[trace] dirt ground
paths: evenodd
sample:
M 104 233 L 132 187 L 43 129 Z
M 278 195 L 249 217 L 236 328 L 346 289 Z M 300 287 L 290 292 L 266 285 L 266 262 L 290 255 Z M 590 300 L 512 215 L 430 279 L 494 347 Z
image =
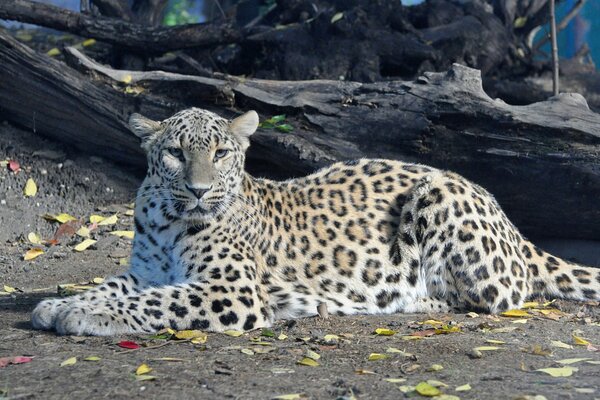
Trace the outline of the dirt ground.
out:
M 131 204 L 141 176 L 90 155 L 80 155 L 60 145 L 5 125 L 0 125 L 0 160 L 18 159 L 22 171 L 15 173 L 4 167 L 0 170 L 0 381 L 0 399 L 127 398 L 178 399 L 268 399 L 272 398 L 351 399 L 423 398 L 428 393 L 438 399 L 600 399 L 600 308 L 597 303 L 558 302 L 528 310 L 528 315 L 512 317 L 456 314 L 402 315 L 313 318 L 277 323 L 271 331 L 256 331 L 236 337 L 210 333 L 205 343 L 151 338 L 144 336 L 99 338 L 62 337 L 30 329 L 29 313 L 39 299 L 57 295 L 57 285 L 87 282 L 125 270 L 131 240 L 111 235 L 112 230 L 132 230 Z M 55 246 L 33 245 L 27 238 L 32 231 L 45 239 L 52 239 L 59 225 L 41 217 L 46 214 L 66 213 L 87 221 L 90 215 L 119 216 L 116 224 L 95 227 L 90 235 L 98 242 L 80 253 L 73 249 L 83 237 L 63 235 Z M 22 192 L 28 177 L 37 182 L 38 192 L 34 197 L 25 197 Z M 1 366 L 4 357 L 31 356 L 31 362 Z M 559 368 L 572 376 L 556 378 L 538 369 Z M 24 261 L 24 253 L 39 246 L 45 253 L 32 260 Z M 121 340 L 135 341 L 142 347 L 131 351 L 118 346 Z M 316 358 L 317 367 L 297 364 L 306 356 Z M 145 362 L 153 371 L 136 377 L 136 369 Z M 376 328 L 387 328 L 396 332 L 393 336 L 374 335 Z M 74 356 L 77 360 L 73 365 L 60 365 Z M 96 361 L 84 361 L 89 357 L 97 357 Z M 154 380 L 141 380 L 152 375 Z

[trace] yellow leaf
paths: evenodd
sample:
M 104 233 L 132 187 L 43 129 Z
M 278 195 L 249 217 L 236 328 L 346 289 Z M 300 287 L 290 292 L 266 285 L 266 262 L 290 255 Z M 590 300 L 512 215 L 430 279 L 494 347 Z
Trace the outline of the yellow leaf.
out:
M 277 339 L 281 341 L 286 339 L 289 337 L 283 333 L 281 333 L 278 337 Z
M 391 336 L 396 334 L 397 332 L 393 330 L 385 328 L 378 328 L 375 330 L 375 334 L 383 336 Z
M 388 378 L 384 380 L 391 383 L 402 383 L 406 381 L 408 379 L 404 378 Z
M 131 75 L 127 75 L 123 77 L 121 81 L 126 84 L 128 84 L 132 82 L 132 77 Z
M 499 347 L 491 346 L 481 346 L 473 349 L 473 350 L 480 351 L 492 351 L 499 350 Z
M 87 39 L 82 42 L 82 46 L 84 47 L 88 47 L 94 45 L 96 42 L 96 40 L 92 38 L 91 39 Z
M 416 389 L 415 388 L 414 386 L 405 385 L 401 385 L 403 386 L 399 386 L 398 389 L 403 393 L 407 393 L 412 392 Z
M 323 336 L 324 341 L 329 342 L 337 341 L 341 338 L 338 335 L 330 334 Z
M 76 231 L 76 234 L 81 237 L 88 238 L 90 235 L 90 231 L 87 227 L 83 226 Z
M 100 361 L 101 359 L 100 357 L 96 356 L 90 356 L 85 358 L 84 357 L 84 361 Z
M 252 349 L 243 348 L 243 349 L 239 350 L 243 353 L 247 355 L 254 355 L 254 351 L 250 350 Z
M 233 330 L 227 330 L 223 332 L 223 334 L 234 337 L 238 337 L 244 334 L 242 333 L 244 332 Z
M 334 14 L 332 18 L 331 17 L 331 22 L 332 24 L 340 20 L 344 17 L 344 13 L 343 12 L 339 12 L 335 14 Z
M 62 213 L 57 215 L 52 215 L 48 214 L 44 215 L 43 218 L 50 221 L 54 221 L 62 223 L 65 223 L 69 221 L 77 220 L 78 219 L 66 213 Z
M 439 371 L 444 369 L 444 367 L 442 365 L 438 364 L 434 364 L 430 366 L 426 371 L 430 372 L 434 372 Z
M 436 380 L 431 379 L 426 381 L 429 384 L 435 387 L 448 387 L 448 385 L 443 382 Z
M 355 372 L 356 374 L 363 375 L 375 375 L 376 373 L 376 372 L 364 369 L 356 369 Z
M 451 326 L 445 325 L 443 326 L 435 329 L 435 334 L 445 334 L 461 332 L 460 327 L 456 326 Z
M 137 375 L 135 376 L 137 381 L 148 381 L 155 380 L 156 378 L 155 376 L 149 375 Z
M 98 226 L 102 226 L 113 225 L 117 223 L 118 221 L 118 219 L 117 214 L 112 215 L 112 216 L 105 218 L 97 223 Z
M 487 343 L 496 344 L 505 344 L 506 342 L 499 340 L 491 339 L 487 339 L 486 341 Z
M 294 393 L 290 394 L 285 394 L 272 397 L 272 399 L 279 400 L 293 400 L 302 399 L 302 396 L 304 396 L 300 393 Z
M 38 190 L 36 184 L 33 179 L 29 178 L 26 182 L 25 186 L 24 191 L 25 196 L 30 197 L 32 197 L 36 195 Z
M 51 48 L 46 54 L 51 57 L 53 57 L 61 54 L 60 50 L 57 48 Z
M 468 391 L 472 389 L 471 385 L 470 384 L 466 384 L 461 386 L 456 387 L 455 391 Z
M 522 306 L 521 308 L 524 309 L 538 308 L 539 307 L 539 303 L 537 302 L 525 302 Z
M 40 236 L 36 233 L 34 232 L 30 232 L 27 237 L 30 243 L 37 245 L 41 245 L 42 244 L 42 240 Z
M 567 349 L 573 349 L 573 346 L 560 341 L 553 341 L 555 340 L 551 341 L 551 345 L 555 347 Z
M 479 317 L 479 314 L 478 314 L 474 312 L 470 312 L 465 315 L 471 318 L 475 318 Z
M 96 243 L 98 241 L 91 239 L 86 239 L 81 242 L 82 243 L 77 244 L 74 248 L 75 251 L 81 252 L 85 250 Z
M 199 330 L 183 330 L 175 333 L 175 337 L 178 339 L 186 340 L 187 339 L 194 339 L 199 338 L 204 339 L 204 343 L 205 342 L 207 338 L 207 334 Z
M 374 361 L 381 360 L 388 358 L 389 356 L 385 354 L 377 353 L 372 353 L 368 356 L 368 360 L 370 361 Z
M 153 370 L 152 369 L 152 368 L 147 365 L 148 364 L 143 363 L 136 369 L 135 374 L 138 375 L 143 375 L 148 373 Z
M 516 319 L 512 321 L 510 321 L 514 324 L 525 324 L 529 321 L 526 319 Z
M 517 17 L 514 22 L 514 28 L 520 28 L 524 27 L 527 22 L 528 18 L 526 17 Z
M 306 366 L 315 367 L 316 367 L 320 365 L 318 362 L 313 359 L 308 357 L 305 357 L 303 358 L 297 362 L 297 364 Z
M 405 357 L 412 357 L 413 355 L 413 354 L 405 352 L 405 351 L 392 347 L 390 347 L 386 349 L 386 353 L 388 353 L 399 354 Z
M 126 210 L 124 214 L 128 216 L 134 216 L 134 210 Z
M 13 287 L 6 285 L 3 286 L 4 292 L 9 293 L 13 293 L 17 291 L 17 289 Z
M 104 278 L 98 277 L 96 277 L 92 279 L 92 283 L 97 284 L 102 284 L 104 282 Z
M 444 325 L 444 323 L 440 321 L 434 320 L 425 320 L 427 321 L 419 322 L 419 324 L 424 325 L 429 325 L 433 326 Z
M 512 309 L 501 313 L 502 316 L 509 317 L 518 317 L 516 318 L 525 317 L 530 317 L 530 315 L 527 311 L 523 310 L 516 309 Z
M 578 368 L 567 366 L 559 368 L 548 368 L 538 369 L 537 371 L 543 372 L 552 376 L 553 377 L 568 377 L 572 375 L 573 373 L 578 371 Z
M 310 358 L 314 360 L 318 360 L 322 357 L 319 354 L 313 351 L 309 350 L 307 350 L 306 355 L 306 357 Z
M 585 361 L 592 360 L 591 358 L 572 358 L 568 359 L 558 360 L 557 363 L 564 365 L 568 365 L 573 364 L 579 362 Z
M 129 257 L 124 257 L 119 259 L 119 265 L 121 266 L 125 266 L 129 265 Z
M 29 250 L 24 254 L 24 260 L 27 261 L 32 260 L 44 253 L 44 251 L 40 248 L 33 248 Z
M 437 388 L 431 385 L 426 382 L 421 382 L 415 386 L 415 391 L 422 396 L 431 397 L 439 396 L 442 392 Z
M 114 235 L 120 237 L 124 237 L 129 239 L 133 239 L 134 237 L 134 231 L 125 231 L 120 230 L 116 231 L 110 232 L 111 235 Z
M 90 223 L 95 224 L 97 224 L 102 221 L 106 219 L 105 217 L 98 215 L 91 215 L 89 218 Z
M 71 357 L 63 361 L 60 365 L 60 367 L 68 366 L 73 365 L 77 362 L 77 358 L 75 357 Z
M 575 344 L 578 345 L 586 346 L 590 344 L 590 342 L 585 339 L 578 336 L 573 333 L 572 336 Z

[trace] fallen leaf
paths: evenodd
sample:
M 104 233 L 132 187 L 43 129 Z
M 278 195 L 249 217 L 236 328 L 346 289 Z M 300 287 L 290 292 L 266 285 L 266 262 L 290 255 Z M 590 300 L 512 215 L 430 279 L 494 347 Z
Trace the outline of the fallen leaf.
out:
M 344 13 L 343 12 L 339 12 L 335 14 L 334 14 L 330 21 L 332 24 L 340 20 L 344 17 Z
M 444 334 L 456 333 L 461 332 L 460 327 L 456 326 L 451 326 L 445 325 L 440 328 L 436 328 L 435 331 L 435 335 Z
M 272 397 L 272 399 L 277 400 L 293 400 L 302 399 L 303 395 L 302 393 L 292 393 L 290 394 L 285 394 Z
M 476 347 L 472 350 L 479 351 L 494 351 L 499 350 L 499 347 L 491 346 L 479 346 L 481 347 Z
M 55 47 L 55 48 L 50 49 L 46 54 L 51 57 L 53 57 L 61 54 L 61 53 L 59 49 Z
M 130 239 L 133 239 L 135 234 L 134 231 L 127 231 L 117 230 L 119 231 L 113 231 L 109 233 L 112 235 L 116 235 L 114 236 L 122 237 Z
M 27 261 L 32 260 L 44 253 L 43 249 L 39 248 L 33 248 L 29 250 L 24 254 L 24 260 Z
M 105 280 L 104 278 L 98 277 L 94 277 L 91 282 L 95 284 L 102 284 Z
M 47 214 L 42 217 L 45 219 L 51 221 L 63 223 L 70 221 L 77 220 L 77 218 L 65 213 L 55 215 Z
M 556 361 L 558 363 L 564 365 L 568 365 L 584 361 L 593 360 L 590 358 L 571 358 L 569 359 L 564 359 Z
M 63 361 L 60 365 L 60 367 L 69 366 L 73 365 L 77 362 L 77 358 L 75 357 L 71 357 Z
M 518 309 L 512 309 L 501 313 L 502 316 L 507 317 L 514 317 L 518 318 L 523 317 L 531 317 L 531 316 L 527 311 Z
M 27 237 L 29 242 L 36 245 L 41 245 L 42 243 L 42 241 L 41 236 L 34 232 L 30 232 Z
M 427 321 L 419 322 L 419 324 L 424 325 L 439 326 L 444 325 L 444 322 L 436 320 L 425 320 Z
M 17 292 L 17 289 L 13 287 L 7 285 L 3 285 L 3 288 L 4 292 L 8 293 L 12 293 Z
M 87 39 L 82 42 L 82 46 L 84 47 L 88 47 L 94 45 L 96 42 L 96 40 L 92 38 L 91 39 Z
M 135 377 L 137 381 L 151 381 L 156 379 L 156 376 L 148 375 L 136 375 Z
M 340 337 L 337 335 L 332 334 L 328 334 L 323 337 L 323 338 L 325 342 L 332 342 L 340 340 Z
M 89 218 L 89 222 L 92 224 L 97 224 L 102 221 L 106 219 L 107 218 L 99 215 L 91 215 Z
M 592 344 L 591 343 L 585 339 L 578 336 L 573 333 L 572 336 L 573 340 L 576 345 L 580 345 L 585 346 Z
M 479 317 L 479 314 L 478 314 L 474 312 L 470 312 L 465 315 L 469 317 L 470 318 L 475 318 Z
M 281 341 L 286 339 L 289 337 L 283 333 L 279 333 L 281 334 L 276 338 Z
M 275 337 L 275 333 L 271 330 L 266 328 L 263 328 L 261 332 L 260 336 L 267 337 Z
M 305 357 L 303 358 L 297 362 L 297 364 L 306 366 L 315 367 L 319 366 L 320 364 L 312 358 Z
M 183 362 L 187 360 L 181 358 L 167 357 L 162 357 L 160 358 L 153 359 L 151 360 L 157 361 L 176 362 Z
M 318 361 L 321 357 L 319 354 L 311 350 L 307 350 L 306 353 L 306 357 L 310 358 L 316 361 L 317 359 Z
M 58 228 L 53 237 L 49 242 L 55 245 L 64 239 L 68 239 L 75 235 L 80 227 L 81 223 L 79 220 L 71 220 L 61 224 Z
M 18 161 L 14 160 L 9 160 L 8 165 L 9 170 L 16 173 L 20 171 L 20 165 Z
M 578 368 L 574 367 L 566 366 L 565 367 L 555 368 L 549 368 L 537 369 L 537 371 L 543 372 L 552 376 L 553 377 L 568 377 L 572 375 L 573 373 L 578 371 Z
M 128 84 L 132 82 L 132 76 L 128 74 L 129 75 L 125 75 L 121 80 L 123 83 Z
M 118 219 L 117 214 L 113 214 L 112 216 L 105 218 L 101 221 L 96 224 L 99 226 L 115 225 L 118 221 Z
M 140 348 L 140 345 L 132 341 L 122 341 L 117 344 L 120 347 L 128 349 L 136 349 Z
M 539 307 L 539 303 L 537 302 L 526 302 L 520 307 L 523 309 L 528 309 L 537 308 Z
M 101 359 L 101 358 L 97 356 L 90 356 L 85 358 L 82 360 L 87 361 L 94 361 L 94 362 L 102 360 Z
M 374 375 L 377 373 L 375 372 L 370 370 L 362 369 L 356 369 L 355 372 L 356 374 L 361 375 Z
M 33 179 L 29 178 L 26 182 L 24 189 L 24 195 L 27 197 L 32 197 L 36 195 L 38 190 L 35 182 Z
M 425 381 L 429 384 L 435 387 L 448 387 L 448 385 L 443 382 L 442 382 L 438 380 L 429 379 L 429 380 Z
M 535 355 L 542 356 L 547 356 L 552 354 L 551 350 L 547 348 L 545 348 L 538 344 L 531 346 L 523 349 L 524 352 Z
M 385 354 L 377 353 L 371 353 L 368 357 L 368 361 L 374 361 L 381 360 L 389 358 L 389 356 Z
M 84 251 L 88 248 L 96 243 L 97 241 L 93 239 L 86 239 L 81 242 L 74 247 L 74 250 L 80 252 Z
M 403 386 L 399 386 L 398 388 L 401 392 L 406 394 L 407 393 L 413 392 L 415 389 L 415 387 L 413 386 L 405 385 L 401 385 Z
M 392 383 L 402 383 L 407 381 L 407 379 L 405 378 L 386 378 L 385 381 Z
M 441 391 L 437 388 L 433 386 L 426 382 L 421 382 L 415 386 L 414 390 L 419 394 L 423 396 L 429 397 L 433 397 L 441 395 Z
M 411 357 L 414 355 L 412 354 L 399 349 L 392 347 L 390 347 L 386 349 L 386 353 L 400 354 L 401 355 L 405 357 Z
M 442 394 L 438 396 L 436 396 L 436 400 L 459 400 L 461 399 L 457 396 L 446 394 Z
M 396 334 L 397 332 L 393 330 L 385 328 L 378 328 L 376 329 L 375 329 L 374 333 L 381 336 L 391 336 Z
M 472 389 L 471 385 L 469 384 L 464 384 L 466 385 L 462 385 L 455 388 L 455 391 L 468 391 Z
M 238 337 L 244 334 L 242 333 L 244 332 L 233 330 L 227 330 L 221 333 L 223 333 L 223 334 L 234 337 Z
M 524 324 L 528 322 L 528 320 L 526 319 L 516 319 L 510 322 L 513 322 L 511 323 L 518 324 Z
M 20 356 L 16 356 L 12 357 L 1 357 L 0 360 L 0 368 L 4 368 L 8 365 L 15 364 L 21 364 L 31 362 L 33 358 L 32 357 Z
M 573 346 L 560 341 L 557 341 L 553 340 L 552 342 L 551 340 L 551 345 L 555 347 L 567 349 L 573 349 Z
M 519 328 L 515 327 L 502 327 L 500 328 L 495 328 L 490 330 L 489 332 L 492 333 L 506 333 L 511 332 Z
M 148 373 L 152 371 L 152 368 L 147 365 L 148 364 L 143 363 L 136 369 L 135 374 L 138 375 L 143 375 Z
M 183 331 L 178 331 L 174 333 L 175 338 L 183 340 L 195 339 L 196 338 L 204 339 L 204 343 L 205 342 L 207 338 L 207 334 L 199 330 L 181 330 Z
M 134 210 L 126 210 L 124 213 L 125 215 L 130 216 L 134 216 Z
M 243 348 L 243 349 L 239 350 L 243 353 L 247 355 L 254 355 L 254 351 L 250 350 L 252 349 Z
M 433 364 L 425 371 L 430 372 L 434 372 L 439 371 L 444 369 L 444 367 L 442 365 L 438 364 Z
M 591 394 L 595 393 L 595 389 L 591 388 L 575 388 L 575 391 L 578 393 L 587 394 Z
M 486 341 L 487 343 L 496 344 L 505 344 L 506 342 L 499 340 L 491 339 L 487 339 Z

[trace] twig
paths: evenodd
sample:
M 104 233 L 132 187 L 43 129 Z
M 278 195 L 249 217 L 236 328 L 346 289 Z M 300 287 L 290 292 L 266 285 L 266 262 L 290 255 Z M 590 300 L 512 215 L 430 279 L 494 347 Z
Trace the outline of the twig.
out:
M 555 0 L 550 0 L 550 19 L 551 29 L 552 51 L 552 59 L 553 81 L 553 95 L 556 96 L 559 94 L 559 63 L 558 56 L 557 33 L 555 11 Z
M 566 28 L 571 20 L 578 14 L 581 9 L 585 4 L 587 0 L 578 0 L 578 1 L 569 12 L 559 23 L 556 27 L 557 31 L 560 31 Z M 533 46 L 533 50 L 538 50 L 549 41 L 552 37 L 546 36 L 537 41 Z

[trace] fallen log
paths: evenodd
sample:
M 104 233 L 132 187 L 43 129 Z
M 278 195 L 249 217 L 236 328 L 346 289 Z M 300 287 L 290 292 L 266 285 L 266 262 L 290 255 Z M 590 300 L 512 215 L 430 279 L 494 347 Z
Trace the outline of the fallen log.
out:
M 513 106 L 491 98 L 483 91 L 479 71 L 455 64 L 447 73 L 427 73 L 415 81 L 397 81 L 368 84 L 340 81 L 270 81 L 221 76 L 210 78 L 161 72 L 116 71 L 98 64 L 74 50 L 69 50 L 71 61 L 77 63 L 84 74 L 30 50 L 0 31 L 0 116 L 12 122 L 74 145 L 83 150 L 112 159 L 142 166 L 144 162 L 136 139 L 125 126 L 128 115 L 134 111 L 159 119 L 182 107 L 198 106 L 233 116 L 233 109 L 256 109 L 264 117 L 285 113 L 294 129 L 290 134 L 262 129 L 254 135 L 248 164 L 249 170 L 276 177 L 300 175 L 337 160 L 361 157 L 383 157 L 419 162 L 457 171 L 494 193 L 509 215 L 527 236 L 600 239 L 600 160 L 600 115 L 589 110 L 584 99 L 577 94 L 562 94 L 546 101 L 525 106 Z
M 235 42 L 241 39 L 241 33 L 228 24 L 191 24 L 172 27 L 149 27 L 120 19 L 86 15 L 51 5 L 25 0 L 0 1 L 0 18 L 34 24 L 100 40 L 144 53 L 152 53 L 194 47 L 212 46 Z

